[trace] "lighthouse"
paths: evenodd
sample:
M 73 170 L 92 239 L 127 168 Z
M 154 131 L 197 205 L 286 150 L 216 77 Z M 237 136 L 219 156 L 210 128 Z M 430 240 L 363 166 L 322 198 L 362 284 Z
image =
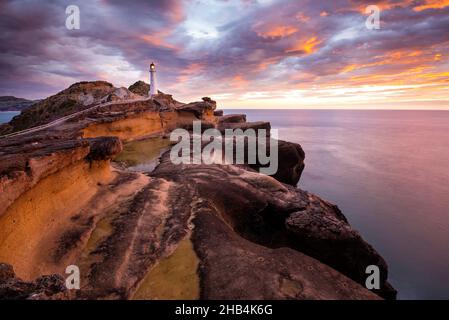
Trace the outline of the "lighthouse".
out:
M 150 71 L 150 86 L 149 97 L 152 97 L 157 94 L 158 90 L 157 92 L 156 76 L 156 72 L 155 65 L 154 63 L 151 63 L 149 73 Z

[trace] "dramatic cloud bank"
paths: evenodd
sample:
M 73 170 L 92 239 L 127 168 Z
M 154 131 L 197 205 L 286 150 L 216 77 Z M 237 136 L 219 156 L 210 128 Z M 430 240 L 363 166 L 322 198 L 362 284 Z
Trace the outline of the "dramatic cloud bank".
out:
M 153 61 L 157 64 L 160 89 L 182 100 L 197 99 L 203 95 L 210 95 L 226 107 L 303 108 L 449 108 L 449 0 L 338 0 L 328 1 L 306 0 L 194 0 L 190 1 L 166 0 L 127 1 L 109 0 L 85 1 L 36 1 L 19 0 L 0 2 L 0 95 L 13 95 L 30 98 L 42 98 L 59 91 L 76 81 L 89 80 L 107 80 L 118 86 L 126 86 L 140 79 L 148 81 L 148 66 Z M 68 30 L 65 25 L 67 6 L 73 4 L 80 8 L 82 27 L 78 30 Z M 376 4 L 381 10 L 381 29 L 370 30 L 364 25 L 367 18 L 365 7 Z

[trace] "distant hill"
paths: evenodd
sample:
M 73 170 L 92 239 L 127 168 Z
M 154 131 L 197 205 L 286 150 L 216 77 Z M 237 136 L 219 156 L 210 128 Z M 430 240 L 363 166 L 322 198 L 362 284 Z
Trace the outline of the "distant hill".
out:
M 150 85 L 142 81 L 138 81 L 132 85 L 127 90 L 125 87 L 117 88 L 110 83 L 105 81 L 83 81 L 74 84 L 56 94 L 41 100 L 36 101 L 32 101 L 11 96 L 0 97 L 0 111 L 21 111 L 20 114 L 12 118 L 10 122 L 0 125 L 0 135 L 7 134 L 40 125 L 48 123 L 61 117 L 69 115 L 86 109 L 97 104 L 112 101 L 116 101 L 134 99 L 142 99 L 148 96 Z M 180 104 L 175 101 L 174 104 Z
M 35 103 L 39 102 L 39 100 L 28 100 L 23 98 L 19 98 L 12 96 L 0 96 L 0 112 L 5 111 L 21 111 L 27 108 Z
M 8 124 L 4 124 L 0 126 L 0 135 L 21 130 L 50 122 L 58 118 L 84 109 L 101 98 L 115 90 L 112 84 L 104 81 L 100 81 L 90 82 L 84 81 L 73 84 L 68 88 L 54 95 L 40 101 L 22 111 L 20 115 L 14 117 Z
M 29 107 L 24 107 L 20 114 L 12 118 L 9 123 L 0 125 L 0 135 L 11 133 L 47 123 L 57 119 L 86 109 L 96 104 L 104 102 L 143 98 L 125 88 L 116 88 L 111 83 L 104 81 L 83 81 L 74 84 L 58 93 L 35 103 L 31 102 L 33 105 Z M 137 83 L 132 87 L 136 90 L 142 90 L 146 83 Z M 6 100 L 17 99 L 13 97 L 2 97 Z

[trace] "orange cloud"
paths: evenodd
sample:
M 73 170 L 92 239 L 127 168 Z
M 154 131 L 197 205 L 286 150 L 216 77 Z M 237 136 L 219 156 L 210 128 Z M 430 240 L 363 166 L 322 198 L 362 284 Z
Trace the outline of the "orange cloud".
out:
M 246 79 L 241 75 L 238 75 L 233 78 L 232 79 L 232 85 L 235 87 L 240 87 L 248 85 L 249 81 Z
M 448 78 L 449 76 L 449 72 L 440 72 L 438 73 L 430 73 L 420 74 L 419 77 L 426 78 L 435 79 L 439 79 L 444 80 Z
M 171 30 L 167 29 L 162 31 L 156 32 L 152 34 L 148 34 L 140 35 L 139 38 L 144 41 L 152 45 L 169 49 L 177 51 L 180 49 L 164 40 L 171 32 Z
M 440 61 L 442 57 L 442 54 L 435 54 L 434 59 L 436 61 Z
M 341 71 L 341 73 L 345 73 L 350 72 L 354 70 L 358 69 L 362 66 L 360 66 L 356 64 L 352 64 L 352 65 L 345 66 Z
M 411 5 L 412 5 L 415 0 L 402 0 L 401 2 L 394 0 L 384 0 L 382 1 L 376 1 L 375 3 L 363 4 L 357 4 L 355 9 L 363 14 L 367 14 L 366 13 L 365 11 L 369 4 L 376 5 L 381 10 L 387 10 L 391 9 L 395 7 L 405 8 L 410 6 Z
M 391 58 L 391 60 L 397 60 L 402 59 L 408 57 L 413 57 L 420 56 L 422 53 L 422 51 L 418 51 L 420 50 L 416 51 L 410 51 L 412 52 L 406 51 L 395 51 L 386 55 L 386 56 Z
M 302 51 L 306 53 L 306 54 L 310 54 L 316 51 L 316 46 L 320 44 L 322 42 L 317 39 L 317 37 L 312 37 L 305 41 L 301 41 L 297 43 L 294 47 L 286 51 L 289 52 L 287 53 Z
M 284 38 L 289 36 L 297 32 L 299 30 L 295 27 L 291 26 L 279 25 L 275 25 L 277 26 L 269 26 L 267 30 L 261 30 L 259 29 L 264 29 L 266 27 L 256 26 L 255 28 L 258 35 L 259 36 L 267 39 L 268 38 L 272 39 L 279 38 Z
M 449 0 L 426 0 L 424 4 L 413 8 L 414 11 L 422 11 L 428 9 L 441 9 L 446 7 L 449 6 Z
M 181 1 L 166 1 L 166 4 L 164 4 L 168 7 L 166 8 L 165 13 L 166 13 L 168 18 L 174 23 L 179 23 L 183 21 L 185 19 L 186 15 L 184 8 L 184 3 Z
M 413 7 L 413 10 L 419 12 L 428 9 L 441 9 L 449 6 L 449 0 L 423 0 L 424 4 L 419 5 L 414 7 L 416 0 L 404 0 L 401 2 L 390 0 L 378 1 L 380 2 L 374 3 L 382 10 L 388 10 L 395 7 L 399 7 L 403 8 L 408 7 Z M 362 13 L 365 13 L 365 8 L 366 10 L 367 5 L 363 4 L 363 5 L 358 4 L 356 9 Z
M 277 63 L 281 58 L 282 57 L 272 57 L 270 58 L 266 58 L 257 65 L 257 71 L 262 71 L 266 70 L 266 68 L 270 65 Z
M 373 74 L 357 76 L 354 76 L 349 79 L 352 83 L 359 84 L 368 85 L 368 84 L 372 85 L 389 84 L 395 85 L 400 84 L 410 84 L 414 83 L 427 84 L 435 84 L 441 81 L 435 81 L 438 80 L 443 80 L 449 73 L 449 72 L 432 73 L 428 72 L 434 68 L 432 66 L 422 65 L 423 66 L 418 66 L 407 69 L 401 72 L 393 71 L 380 74 Z
M 182 83 L 190 80 L 194 77 L 198 75 L 204 70 L 204 66 L 198 63 L 192 63 L 181 69 L 181 71 L 178 77 L 177 76 L 177 81 L 178 83 Z
M 419 50 L 415 51 L 406 51 L 396 51 L 390 52 L 384 55 L 376 57 L 377 58 L 382 59 L 371 63 L 363 64 L 352 64 L 348 65 L 341 69 L 340 73 L 346 73 L 364 68 L 377 66 L 381 66 L 391 64 L 396 64 L 406 65 L 423 62 L 425 62 L 429 59 L 420 58 L 424 52 Z

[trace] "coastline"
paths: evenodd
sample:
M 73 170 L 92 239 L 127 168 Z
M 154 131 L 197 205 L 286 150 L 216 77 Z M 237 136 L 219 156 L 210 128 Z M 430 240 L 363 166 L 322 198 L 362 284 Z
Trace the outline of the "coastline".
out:
M 123 143 L 153 135 L 163 137 L 176 128 L 191 128 L 193 120 L 199 120 L 205 127 L 230 128 L 271 128 L 268 122 L 246 122 L 246 115 L 224 115 L 217 111 L 215 101 L 205 97 L 203 101 L 186 104 L 177 102 L 169 95 L 160 94 L 153 100 L 130 102 L 118 100 L 116 104 L 37 132 L 30 136 L 18 136 L 0 140 L 0 145 L 5 152 L 0 170 L 2 188 L 0 226 L 5 230 L 0 240 L 0 261 L 10 263 L 17 273 L 12 279 L 21 278 L 31 284 L 32 292 L 16 292 L 19 296 L 36 295 L 43 299 L 52 297 L 82 299 L 87 298 L 130 299 L 141 286 L 148 273 L 161 261 L 171 256 L 180 243 L 190 242 L 198 259 L 198 270 L 189 270 L 179 276 L 199 277 L 199 299 L 378 299 L 379 295 L 393 300 L 396 292 L 387 282 L 387 265 L 380 255 L 352 229 L 338 207 L 312 194 L 295 187 L 304 168 L 304 152 L 299 144 L 279 140 L 280 172 L 273 177 L 260 174 L 250 165 L 189 164 L 175 165 L 170 161 L 169 152 L 164 153 L 152 173 L 130 172 L 114 165 L 111 161 L 122 152 Z M 40 288 L 37 277 L 48 273 L 63 274 L 65 266 L 74 262 L 81 267 L 83 289 L 70 294 L 64 290 L 48 293 L 48 288 Z M 366 265 L 377 264 L 382 270 L 382 289 L 373 293 L 364 288 Z M 80 83 L 70 90 L 82 90 L 104 84 Z M 241 281 L 246 283 L 246 292 L 240 291 Z M 179 272 L 169 268 L 167 272 Z
M 20 111 L 0 111 L 0 125 L 8 122 L 15 116 L 20 114 Z
M 238 110 L 247 113 L 248 121 L 270 119 L 273 128 L 277 128 L 281 139 L 300 143 L 306 152 L 307 164 L 298 186 L 339 205 L 353 227 L 359 230 L 365 239 L 375 247 L 389 264 L 389 278 L 398 291 L 398 299 L 444 299 L 449 293 L 445 279 L 449 279 L 449 261 L 445 245 L 449 240 L 449 226 L 446 209 L 449 204 L 447 196 L 449 176 L 446 169 L 449 157 L 446 151 L 449 139 L 446 133 L 449 129 L 449 113 L 438 111 L 346 111 L 316 111 L 312 110 L 282 111 L 260 111 Z M 424 273 L 430 276 L 423 278 Z

